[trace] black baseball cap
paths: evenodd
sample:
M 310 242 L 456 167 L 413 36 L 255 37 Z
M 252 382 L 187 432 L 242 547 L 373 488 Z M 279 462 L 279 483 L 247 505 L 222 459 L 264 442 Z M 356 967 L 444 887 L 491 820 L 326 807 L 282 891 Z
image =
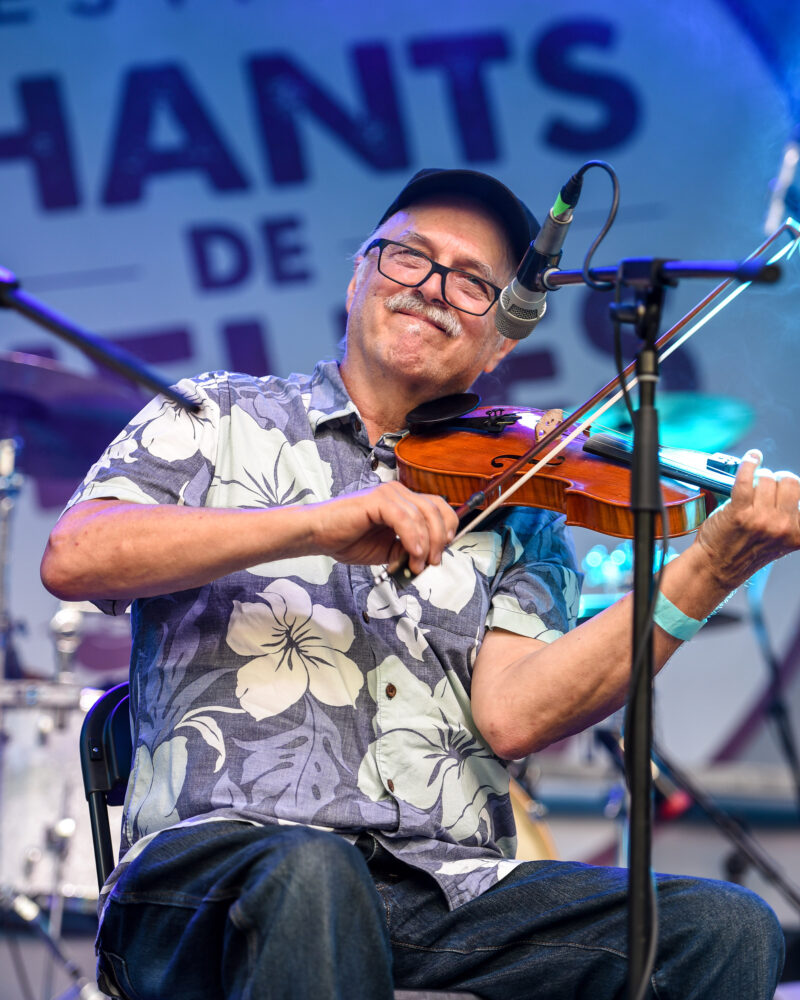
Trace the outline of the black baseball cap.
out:
M 517 260 L 521 260 L 530 243 L 534 239 L 540 228 L 538 221 L 524 203 L 514 195 L 511 190 L 491 175 L 467 169 L 424 168 L 416 173 L 403 188 L 381 217 L 378 227 L 397 212 L 416 202 L 437 194 L 463 195 L 474 199 L 483 204 L 493 212 L 503 226 Z

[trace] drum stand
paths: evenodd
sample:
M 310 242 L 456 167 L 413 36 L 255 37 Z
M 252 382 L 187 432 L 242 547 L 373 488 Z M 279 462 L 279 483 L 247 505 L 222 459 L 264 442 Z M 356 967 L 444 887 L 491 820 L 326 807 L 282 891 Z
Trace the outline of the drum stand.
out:
M 52 974 L 58 962 L 73 981 L 72 987 L 52 1000 L 103 1000 L 103 996 L 61 949 L 64 908 L 63 882 L 65 865 L 75 824 L 74 820 L 66 816 L 68 805 L 64 795 L 61 809 L 62 817 L 46 830 L 46 847 L 56 856 L 55 875 L 55 891 L 49 896 L 49 921 L 45 919 L 39 906 L 33 899 L 5 886 L 0 886 L 0 911 L 10 911 L 30 926 L 47 947 L 52 959 L 45 971 L 43 994 L 46 1000 L 52 996 Z M 16 499 L 23 483 L 23 477 L 16 469 L 16 458 L 21 444 L 17 437 L 8 436 L 0 439 L 0 687 L 7 685 L 10 689 L 20 683 L 16 678 L 21 674 L 12 641 L 15 624 L 8 613 L 7 582 L 11 522 Z M 56 614 L 51 624 L 57 655 L 57 683 L 71 683 L 74 656 L 80 640 L 81 613 L 66 609 Z M 5 723 L 7 697 L 0 699 L 0 811 L 5 801 L 3 783 L 5 771 L 4 750 L 9 738 Z M 65 726 L 65 708 L 52 707 L 55 727 Z
M 68 795 L 66 789 L 62 789 L 62 804 L 59 811 L 60 817 L 55 823 L 46 828 L 46 848 L 54 854 L 56 862 L 54 868 L 54 891 L 48 896 L 49 916 L 46 929 L 49 941 L 57 948 L 62 939 L 65 902 L 63 890 L 66 862 L 75 828 L 75 820 L 67 815 L 68 809 Z M 52 995 L 52 980 L 55 964 L 52 960 L 45 972 L 42 994 L 45 1000 Z M 55 957 L 60 958 L 58 951 L 54 950 Z
M 0 886 L 0 911 L 13 913 L 27 924 L 48 949 L 49 959 L 42 969 L 41 997 L 46 1000 L 103 1000 L 104 996 L 97 989 L 96 985 L 84 977 L 78 967 L 66 957 L 61 947 L 65 906 L 64 886 L 65 868 L 75 830 L 75 820 L 69 816 L 68 792 L 65 786 L 62 790 L 62 799 L 58 812 L 60 817 L 45 827 L 44 848 L 55 857 L 52 876 L 52 890 L 47 897 L 48 915 L 44 914 L 35 900 L 10 886 Z M 74 982 L 68 991 L 54 998 L 53 976 L 59 964 Z M 0 741 L 8 740 L 4 722 L 7 706 L 0 703 Z M 25 983 L 19 962 L 15 961 L 18 978 L 27 996 L 34 996 L 29 984 Z M 55 704 L 43 709 L 54 713 L 57 726 L 59 717 L 63 718 L 68 710 Z M 0 779 L 4 770 L 4 763 L 0 752 Z M 0 787 L 0 808 L 4 805 L 3 790 Z
M 651 756 L 654 789 L 667 801 L 673 798 L 677 790 L 684 795 L 679 812 L 684 812 L 692 806 L 697 806 L 721 831 L 734 846 L 736 856 L 742 858 L 760 872 L 765 879 L 777 889 L 800 914 L 800 891 L 787 880 L 768 854 L 758 843 L 741 822 L 719 807 L 707 793 L 701 788 L 654 744 Z M 622 737 L 619 732 L 608 728 L 598 727 L 595 732 L 596 739 L 608 752 L 615 765 L 625 774 Z
M 18 663 L 13 647 L 12 637 L 15 627 L 8 614 L 7 597 L 7 572 L 11 521 L 16 499 L 23 481 L 22 475 L 16 471 L 16 458 L 19 447 L 19 439 L 12 436 L 0 438 L 0 679 L 19 675 Z
M 4 705 L 14 704 L 13 691 L 5 692 L 10 665 L 15 663 L 10 642 L 13 629 L 7 614 L 5 580 L 10 517 L 22 478 L 15 471 L 17 439 L 7 432 L 6 423 L 18 424 L 30 419 L 34 425 L 44 422 L 51 432 L 60 432 L 72 454 L 76 438 L 64 433 L 68 418 L 79 418 L 77 423 L 86 429 L 93 420 L 96 425 L 105 408 L 107 417 L 113 417 L 113 403 L 126 411 L 122 423 L 141 407 L 141 397 L 131 406 L 131 393 L 115 388 L 111 392 L 101 381 L 70 374 L 52 362 L 23 355 L 14 355 L 2 358 L 2 375 L 10 380 L 10 392 L 0 392 L 0 416 L 9 419 L 0 421 L 0 783 L 3 775 L 5 730 L 3 716 Z M 22 291 L 14 274 L 0 266 L 0 307 L 14 310 L 81 350 L 85 355 L 136 384 L 166 396 L 188 412 L 197 413 L 200 407 L 198 402 L 188 399 L 126 351 L 84 330 Z M 75 969 L 58 945 L 63 904 L 61 878 L 69 840 L 54 826 L 50 840 L 58 852 L 57 892 L 51 903 L 51 914 L 58 931 L 56 938 L 46 927 L 37 903 L 18 893 L 0 891 L 0 910 L 11 908 L 37 931 L 52 953 L 74 979 L 74 987 L 54 1000 L 99 1000 L 104 996 Z M 56 642 L 59 681 L 70 680 L 74 636 L 60 635 Z M 39 455 L 49 462 L 53 456 L 52 440 L 40 444 Z M 80 400 L 93 401 L 93 415 L 87 423 Z M 60 709 L 55 708 L 57 721 L 64 719 Z M 24 372 L 27 378 L 21 383 L 18 376 Z M 4 800 L 0 786 L 0 810 Z M 115 422 L 115 434 L 121 424 Z
M 69 959 L 48 930 L 40 908 L 36 902 L 29 897 L 11 890 L 0 889 L 0 908 L 11 910 L 25 923 L 29 925 L 49 950 L 54 960 L 60 963 L 65 972 L 73 981 L 73 985 L 51 1000 L 106 1000 L 105 994 L 101 993 L 95 984 L 84 977 L 76 964 Z

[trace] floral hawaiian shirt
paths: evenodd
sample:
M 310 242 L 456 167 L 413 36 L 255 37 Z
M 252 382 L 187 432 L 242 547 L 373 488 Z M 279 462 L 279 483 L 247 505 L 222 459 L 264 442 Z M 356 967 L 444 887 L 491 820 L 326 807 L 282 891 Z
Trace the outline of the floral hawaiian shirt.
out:
M 137 600 L 132 605 L 131 703 L 134 726 L 134 761 L 123 817 L 122 852 L 128 861 L 156 832 L 182 823 L 229 818 L 258 823 L 302 824 L 336 832 L 353 841 L 365 830 L 392 854 L 433 875 L 453 908 L 484 891 L 514 867 L 515 831 L 505 767 L 483 740 L 470 714 L 470 672 L 486 629 L 496 627 L 551 642 L 564 633 L 576 617 L 580 582 L 562 519 L 553 512 L 513 508 L 466 535 L 446 552 L 439 567 L 430 567 L 400 592 L 391 581 L 375 584 L 376 567 L 344 565 L 322 555 L 278 560 L 230 574 L 203 587 Z M 257 508 L 318 502 L 396 478 L 394 448 L 399 435 L 386 435 L 372 448 L 334 362 L 320 362 L 311 376 L 265 377 L 216 372 L 178 385 L 203 404 L 195 416 L 158 397 L 136 416 L 92 468 L 70 502 L 112 497 L 145 504 Z M 121 602 L 98 602 L 109 613 L 121 613 Z

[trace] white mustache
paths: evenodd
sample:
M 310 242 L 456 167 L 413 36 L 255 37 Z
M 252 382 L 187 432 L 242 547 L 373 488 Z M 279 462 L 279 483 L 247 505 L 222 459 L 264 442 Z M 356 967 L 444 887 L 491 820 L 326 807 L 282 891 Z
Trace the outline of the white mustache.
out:
M 457 317 L 450 312 L 427 302 L 417 293 L 410 291 L 400 291 L 385 300 L 385 305 L 392 312 L 403 311 L 418 315 L 440 327 L 447 336 L 455 339 L 462 335 L 462 327 Z

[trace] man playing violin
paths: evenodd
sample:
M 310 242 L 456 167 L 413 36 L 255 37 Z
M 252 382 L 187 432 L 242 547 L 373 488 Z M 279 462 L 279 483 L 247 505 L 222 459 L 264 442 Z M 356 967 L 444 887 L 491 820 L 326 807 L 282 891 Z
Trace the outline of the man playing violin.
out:
M 575 629 L 580 577 L 560 514 L 510 507 L 454 543 L 457 517 L 442 497 L 412 492 L 397 482 L 393 450 L 415 405 L 468 388 L 481 372 L 493 370 L 513 347 L 494 327 L 496 300 L 538 228 L 528 209 L 505 187 L 484 173 L 429 170 L 410 180 L 359 251 L 347 293 L 348 321 L 344 359 L 317 365 L 311 377 L 261 378 L 218 372 L 180 383 L 202 406 L 191 416 L 159 397 L 138 415 L 95 464 L 54 529 L 42 565 L 43 582 L 58 598 L 94 601 L 111 614 L 133 605 L 131 688 L 135 754 L 123 825 L 122 857 L 103 894 L 99 950 L 100 984 L 141 1000 L 206 997 L 390 997 L 397 987 L 470 990 L 485 997 L 622 997 L 626 980 L 626 872 L 566 862 L 517 862 L 505 762 L 536 751 L 605 718 L 624 702 L 628 684 L 632 614 L 628 597 Z M 659 940 L 649 996 L 662 998 L 771 998 L 782 962 L 781 928 L 764 901 L 737 885 L 671 876 L 658 876 Z M 747 453 L 730 501 L 703 524 L 691 546 L 664 569 L 662 591 L 668 603 L 654 631 L 656 667 L 662 667 L 686 634 L 761 566 L 800 546 L 800 480 L 760 470 L 758 453 Z M 376 568 L 406 555 L 416 579 L 405 590 L 375 579 Z

